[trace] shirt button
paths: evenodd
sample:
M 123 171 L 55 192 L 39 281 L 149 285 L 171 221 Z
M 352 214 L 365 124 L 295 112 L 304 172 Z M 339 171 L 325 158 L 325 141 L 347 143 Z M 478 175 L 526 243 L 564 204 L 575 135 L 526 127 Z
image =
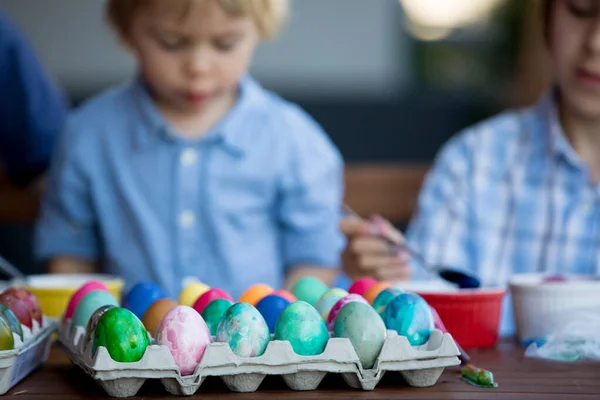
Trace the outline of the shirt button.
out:
M 180 226 L 184 228 L 188 228 L 194 225 L 195 223 L 196 218 L 195 214 L 191 211 L 184 211 L 180 213 L 179 218 L 179 222 Z
M 188 166 L 193 164 L 196 163 L 197 159 L 197 152 L 195 149 L 189 148 L 181 152 L 180 157 L 180 161 L 183 165 Z

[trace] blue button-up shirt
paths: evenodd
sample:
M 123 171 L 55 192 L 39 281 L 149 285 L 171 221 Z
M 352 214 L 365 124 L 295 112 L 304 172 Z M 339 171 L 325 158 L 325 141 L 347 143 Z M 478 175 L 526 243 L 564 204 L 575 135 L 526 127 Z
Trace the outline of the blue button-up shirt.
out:
M 123 276 L 127 286 L 146 279 L 158 282 L 173 298 L 179 293 L 183 277 L 196 277 L 211 286 L 223 288 L 235 297 L 252 284 L 262 282 L 277 288 L 281 286 L 287 268 L 301 264 L 337 268 L 344 240 L 339 230 L 340 206 L 343 193 L 343 164 L 340 154 L 318 124 L 299 108 L 263 88 L 248 76 L 240 83 L 240 98 L 225 119 L 200 140 L 189 141 L 176 134 L 158 112 L 143 85 L 138 81 L 115 88 L 87 102 L 69 118 L 54 161 L 48 192 L 43 203 L 36 235 L 37 256 L 43 260 L 62 255 L 98 260 L 102 271 Z
M 568 142 L 558 119 L 553 95 L 550 91 L 533 106 L 519 111 L 509 111 L 470 128 L 455 137 L 443 148 L 423 186 L 416 215 L 407 232 L 407 240 L 433 264 L 451 265 L 471 271 L 478 275 L 485 286 L 505 286 L 512 274 L 536 272 L 553 273 L 595 274 L 600 271 L 600 185 L 594 182 L 589 168 Z M 501 332 L 508 335 L 515 332 L 510 295 L 505 297 Z M 424 278 L 419 267 L 415 265 L 416 278 Z
M 61 128 L 67 113 L 67 104 L 66 100 L 43 69 L 28 41 L 10 21 L 0 13 L 0 159 L 7 174 L 16 184 L 26 184 L 47 168 L 56 136 Z

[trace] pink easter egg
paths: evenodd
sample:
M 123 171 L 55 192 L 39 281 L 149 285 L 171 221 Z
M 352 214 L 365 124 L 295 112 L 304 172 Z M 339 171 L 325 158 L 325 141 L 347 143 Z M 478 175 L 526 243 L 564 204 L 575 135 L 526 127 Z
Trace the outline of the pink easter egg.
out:
M 202 313 L 208 304 L 214 300 L 219 299 L 224 299 L 234 302 L 233 298 L 225 291 L 221 289 L 217 288 L 212 288 L 202 294 L 196 301 L 192 307 L 200 314 Z
M 368 289 L 372 286 L 378 282 L 373 278 L 368 277 L 360 278 L 353 282 L 348 291 L 348 293 L 353 294 L 357 294 L 363 296 Z
M 336 302 L 330 311 L 327 318 L 326 324 L 329 331 L 332 331 L 334 326 L 335 320 L 339 312 L 343 306 L 351 302 L 361 302 L 370 305 L 365 298 L 357 294 L 349 294 Z
M 156 343 L 168 348 L 173 358 L 175 363 L 183 376 L 193 374 L 201 360 L 205 351 L 211 340 L 210 332 L 208 327 L 201 315 L 192 308 L 187 306 L 177 306 L 169 311 L 162 320 L 157 330 Z
M 89 293 L 93 291 L 104 291 L 109 292 L 109 290 L 105 284 L 99 281 L 88 281 L 77 290 L 71 297 L 64 314 L 64 319 L 70 319 L 72 316 L 80 301 Z

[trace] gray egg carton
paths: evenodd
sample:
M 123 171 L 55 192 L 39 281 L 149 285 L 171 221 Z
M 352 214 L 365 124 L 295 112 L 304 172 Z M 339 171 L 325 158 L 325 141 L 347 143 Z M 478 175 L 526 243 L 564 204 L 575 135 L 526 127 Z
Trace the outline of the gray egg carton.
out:
M 52 335 L 58 330 L 58 322 L 54 319 L 44 317 L 41 328 L 34 320 L 33 332 L 27 327 L 22 324 L 23 334 L 24 335 L 23 342 L 17 334 L 13 333 L 15 344 L 15 348 L 12 350 L 0 351 L 0 395 L 4 395 L 13 387 L 41 365 L 48 359 L 49 353 L 53 342 Z
M 386 372 L 399 371 L 407 384 L 414 387 L 427 387 L 435 385 L 445 368 L 460 365 L 458 349 L 451 335 L 435 330 L 427 343 L 421 346 L 411 346 L 406 337 L 397 335 L 396 331 L 389 331 L 374 368 L 369 370 L 362 368 L 358 357 L 349 340 L 344 338 L 331 338 L 322 354 L 315 356 L 298 356 L 287 341 L 271 341 L 262 357 L 242 358 L 234 354 L 227 343 L 212 343 L 208 346 L 200 363 L 193 375 L 182 377 L 167 347 L 154 344 L 149 347 L 140 361 L 132 363 L 122 363 L 113 361 L 105 347 L 99 347 L 95 355 L 82 327 L 71 329 L 68 320 L 59 331 L 59 342 L 71 361 L 80 367 L 104 389 L 108 395 L 115 397 L 130 397 L 136 394 L 147 379 L 159 379 L 168 392 L 175 395 L 193 395 L 198 391 L 206 377 L 219 376 L 230 390 L 237 392 L 255 392 L 267 375 L 280 375 L 291 390 L 315 390 L 328 372 L 341 374 L 348 385 L 356 389 L 373 390 Z

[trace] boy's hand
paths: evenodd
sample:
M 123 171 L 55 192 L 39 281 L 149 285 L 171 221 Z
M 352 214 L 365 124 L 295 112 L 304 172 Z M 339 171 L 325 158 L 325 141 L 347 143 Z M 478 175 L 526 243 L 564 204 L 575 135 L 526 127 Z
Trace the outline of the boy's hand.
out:
M 375 217 L 369 221 L 351 216 L 343 219 L 340 226 L 341 231 L 347 236 L 348 244 L 342 255 L 343 270 L 352 280 L 365 276 L 369 276 L 379 280 L 383 280 L 391 282 L 410 279 L 409 255 L 404 251 L 396 252 L 391 244 L 380 236 L 385 236 L 397 243 L 402 243 L 404 239 L 401 233 L 388 222 L 380 217 Z

